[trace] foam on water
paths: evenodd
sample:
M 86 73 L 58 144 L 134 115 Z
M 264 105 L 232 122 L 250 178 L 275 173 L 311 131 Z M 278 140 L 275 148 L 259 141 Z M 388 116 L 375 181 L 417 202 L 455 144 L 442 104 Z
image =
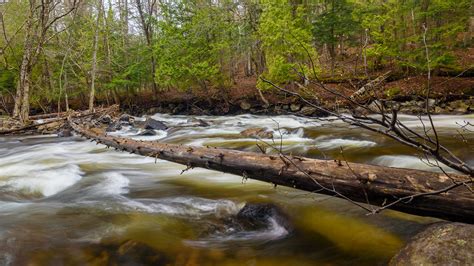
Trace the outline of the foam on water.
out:
M 421 158 L 413 156 L 403 155 L 383 155 L 385 156 L 380 156 L 372 160 L 373 164 L 391 167 L 404 168 L 424 170 L 440 172 L 442 171 L 438 167 L 429 165 L 426 159 L 421 160 Z M 451 170 L 446 166 L 440 162 L 440 165 L 445 171 L 450 172 L 454 172 Z M 431 160 L 431 164 L 435 162 L 434 160 Z
M 288 230 L 282 225 L 277 222 L 273 217 L 269 217 L 267 221 L 268 224 L 266 228 L 260 230 L 240 231 L 233 228 L 229 228 L 225 233 L 211 236 L 197 240 L 185 240 L 184 243 L 191 246 L 200 247 L 220 247 L 224 246 L 229 243 L 250 241 L 255 242 L 261 242 L 263 243 L 276 240 L 281 239 L 285 237 L 289 234 Z
M 144 136 L 138 135 L 144 132 L 146 130 L 140 129 L 138 129 L 131 126 L 127 126 L 123 125 L 121 129 L 113 132 L 109 132 L 106 134 L 113 136 L 117 136 L 130 138 L 136 140 L 142 140 L 147 141 L 158 140 L 163 138 L 167 136 L 168 134 L 166 131 L 162 130 L 153 130 L 156 134 L 157 135 L 149 136 Z
M 90 189 L 94 194 L 99 195 L 118 195 L 125 194 L 129 192 L 129 186 L 130 180 L 122 174 L 117 172 L 108 172 L 104 174 L 104 178 L 97 184 L 91 187 Z
M 77 165 L 68 165 L 58 168 L 52 168 L 48 170 L 44 170 L 38 171 L 29 176 L 17 176 L 9 178 L 0 182 L 0 190 L 32 194 L 40 193 L 42 195 L 47 197 L 56 194 L 61 191 L 62 191 L 78 182 L 82 177 L 82 173 L 80 169 Z
M 239 210 L 243 207 L 243 204 L 239 204 L 229 200 L 216 200 L 190 196 L 188 197 L 172 197 L 152 200 L 150 199 L 139 199 L 123 202 L 123 204 L 137 211 L 142 211 L 152 213 L 157 213 L 183 217 L 199 217 L 212 215 L 220 217 L 237 214 Z
M 372 147 L 377 145 L 377 143 L 370 141 L 365 140 L 347 139 L 338 138 L 334 139 L 328 139 L 328 137 L 318 137 L 316 140 L 316 147 L 320 149 L 327 149 L 325 150 L 334 149 L 339 149 L 340 147 L 347 148 L 359 148 Z

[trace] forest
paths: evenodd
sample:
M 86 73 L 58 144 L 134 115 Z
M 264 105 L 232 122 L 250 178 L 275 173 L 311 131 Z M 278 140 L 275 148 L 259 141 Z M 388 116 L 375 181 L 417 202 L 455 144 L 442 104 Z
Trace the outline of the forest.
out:
M 71 103 L 76 110 L 89 106 L 92 102 L 138 104 L 138 100 L 157 99 L 166 92 L 175 91 L 198 95 L 211 89 L 221 98 L 231 94 L 248 94 L 248 89 L 260 93 L 272 89 L 258 78 L 263 77 L 281 85 L 291 85 L 302 80 L 298 72 L 311 78 L 310 60 L 315 61 L 316 75 L 330 82 L 371 79 L 390 69 L 393 80 L 427 73 L 427 63 L 423 41 L 424 34 L 430 54 L 430 65 L 434 75 L 455 76 L 472 74 L 473 4 L 468 0 L 418 0 L 396 1 L 333 0 L 315 1 L 219 1 L 101 0 L 97 1 L 75 0 L 38 2 L 34 1 L 3 1 L 0 5 L 1 36 L 0 41 L 0 90 L 3 111 L 27 118 L 30 108 L 37 112 L 68 109 Z M 385 94 L 392 96 L 404 90 L 399 85 L 386 90 Z M 461 93 L 472 93 L 472 83 L 462 84 Z
M 471 265 L 474 261 L 474 4 L 472 0 L 6 0 L 0 0 L 0 265 L 422 265 Z

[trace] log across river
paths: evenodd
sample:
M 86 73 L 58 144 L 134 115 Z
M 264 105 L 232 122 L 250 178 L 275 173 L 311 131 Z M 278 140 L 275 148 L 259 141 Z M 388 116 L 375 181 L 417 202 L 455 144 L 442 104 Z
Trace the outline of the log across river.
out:
M 166 160 L 182 164 L 188 167 L 184 171 L 197 167 L 205 168 L 235 174 L 244 177 L 272 183 L 276 186 L 281 185 L 311 192 L 326 194 L 369 205 L 383 206 L 401 198 L 407 199 L 389 206 L 390 208 L 409 213 L 446 219 L 454 221 L 469 222 L 474 221 L 474 194 L 470 188 L 471 184 L 461 185 L 447 192 L 436 194 L 429 194 L 437 191 L 441 191 L 450 186 L 471 180 L 469 176 L 396 168 L 354 163 L 338 160 L 320 160 L 294 156 L 287 156 L 280 153 L 271 155 L 221 149 L 209 147 L 201 147 L 153 142 L 146 142 L 103 134 L 100 130 L 88 129 L 79 125 L 71 120 L 70 125 L 78 133 L 99 143 L 124 151 Z M 262 141 L 263 144 L 278 148 Z M 417 197 L 410 197 L 418 194 L 424 195 Z

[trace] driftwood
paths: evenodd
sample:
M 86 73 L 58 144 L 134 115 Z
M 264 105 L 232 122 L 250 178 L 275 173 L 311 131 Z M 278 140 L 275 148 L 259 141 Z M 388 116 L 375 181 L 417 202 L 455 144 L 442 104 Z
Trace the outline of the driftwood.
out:
M 138 141 L 125 138 L 108 136 L 101 130 L 81 125 L 71 119 L 69 123 L 73 130 L 83 136 L 94 140 L 109 147 L 113 147 L 119 150 L 174 162 L 188 166 L 182 172 L 195 167 L 199 167 L 211 169 L 271 183 L 275 185 L 281 185 L 311 192 L 326 194 L 346 199 L 374 213 L 386 208 L 402 211 L 408 213 L 470 223 L 474 222 L 474 194 L 469 186 L 472 186 L 472 178 L 465 175 L 450 174 L 449 177 L 444 174 L 425 171 L 385 167 L 337 161 L 320 160 L 293 156 L 263 154 L 205 147 L 194 147 L 182 145 Z M 451 187 L 448 192 L 443 192 L 447 187 Z M 383 206 L 378 208 L 372 206 Z
M 373 97 L 373 91 L 380 86 L 382 82 L 388 78 L 391 72 L 390 70 L 382 75 L 373 80 L 366 84 L 350 96 L 350 100 L 360 103 L 367 101 L 369 98 Z
M 40 123 L 36 123 L 28 125 L 18 128 L 11 129 L 7 130 L 0 131 L 0 135 L 6 135 L 33 129 L 37 128 L 41 126 L 57 122 L 67 120 L 67 117 L 63 118 L 58 118 L 49 120 L 45 122 Z
M 99 108 L 94 111 L 95 112 L 83 111 L 69 112 L 61 113 L 47 114 L 39 116 L 43 118 L 35 117 L 38 119 L 42 119 L 55 116 L 60 115 L 60 117 L 51 119 L 44 122 L 38 123 L 33 123 L 22 127 L 16 128 L 0 131 L 0 135 L 6 135 L 13 134 L 29 130 L 35 129 L 41 126 L 53 123 L 58 122 L 66 121 L 69 117 L 72 118 L 82 118 L 96 115 L 107 114 L 118 110 L 118 105 L 114 105 L 107 108 Z

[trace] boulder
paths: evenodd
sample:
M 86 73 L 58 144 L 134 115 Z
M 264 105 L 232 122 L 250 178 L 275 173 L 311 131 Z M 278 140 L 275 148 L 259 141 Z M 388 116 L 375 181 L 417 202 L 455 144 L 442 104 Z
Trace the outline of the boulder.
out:
M 121 124 L 125 124 L 132 125 L 134 121 L 134 118 L 131 116 L 127 114 L 122 114 L 119 119 L 119 121 Z
M 268 131 L 264 128 L 249 128 L 239 133 L 243 136 L 246 137 L 265 138 L 273 138 L 273 133 L 270 131 Z
M 169 128 L 163 122 L 156 120 L 152 118 L 147 118 L 144 125 L 144 129 L 162 130 L 166 130 Z
M 296 103 L 294 103 L 290 105 L 290 109 L 292 112 L 296 112 L 300 110 L 301 109 L 301 105 Z
M 428 99 L 428 105 L 431 109 L 432 108 L 435 106 L 436 102 L 436 100 L 434 99 Z
M 243 110 L 250 110 L 252 106 L 251 105 L 251 104 L 246 101 L 242 101 L 240 104 L 240 108 Z
M 138 134 L 140 136 L 155 136 L 156 134 L 157 133 L 153 130 L 151 129 L 147 129 L 143 131 Z
M 263 203 L 247 203 L 238 213 L 236 219 L 246 227 L 253 227 L 253 229 L 256 229 L 264 227 L 268 227 L 272 221 L 283 227 L 288 231 L 292 230 L 291 229 L 291 225 L 289 221 L 288 216 L 277 206 L 273 204 Z
M 468 224 L 443 222 L 436 223 L 428 227 L 420 233 L 414 236 L 402 250 L 390 260 L 390 265 L 471 265 L 474 261 L 474 225 Z
M 300 113 L 301 114 L 306 116 L 310 116 L 314 114 L 318 111 L 317 108 L 308 106 L 305 106 L 301 108 Z
M 110 124 L 112 121 L 112 119 L 110 115 L 105 115 L 101 117 L 100 122 L 104 124 Z
M 458 101 L 454 101 L 450 103 L 449 102 L 449 106 L 454 110 L 454 112 L 462 114 L 466 113 L 469 111 L 470 107 L 465 101 L 461 100 L 456 100 Z
M 467 101 L 459 100 L 451 102 L 450 101 L 449 106 L 453 111 L 460 114 L 464 114 L 470 111 L 469 110 L 469 109 L 473 109 L 474 107 L 470 107 Z
M 207 127 L 211 125 L 207 122 L 201 119 L 195 118 L 191 118 L 187 121 L 190 125 L 191 126 Z
M 106 131 L 107 132 L 113 132 L 119 130 L 123 129 L 122 128 L 122 125 L 118 122 L 114 122 L 112 123 L 111 123 L 107 126 Z

